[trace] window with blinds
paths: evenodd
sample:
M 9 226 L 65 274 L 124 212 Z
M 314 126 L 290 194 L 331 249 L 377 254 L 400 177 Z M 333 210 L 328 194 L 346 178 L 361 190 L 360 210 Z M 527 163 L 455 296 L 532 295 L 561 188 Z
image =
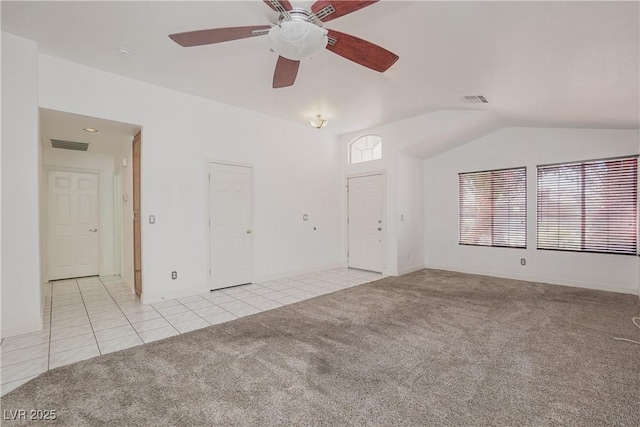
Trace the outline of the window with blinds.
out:
M 637 156 L 631 157 L 590 161 L 574 163 L 538 166 L 537 171 L 537 248 L 542 249 L 622 254 L 636 254 L 637 248 Z
M 465 245 L 472 245 L 502 247 L 526 248 L 526 167 L 479 172 L 459 173 L 459 243 Z

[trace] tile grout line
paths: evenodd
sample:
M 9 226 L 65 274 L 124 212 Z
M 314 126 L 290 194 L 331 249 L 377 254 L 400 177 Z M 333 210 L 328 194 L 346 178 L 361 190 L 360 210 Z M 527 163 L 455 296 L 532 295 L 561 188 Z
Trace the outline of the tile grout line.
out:
M 125 317 L 143 343 L 142 345 L 147 344 L 136 329 L 132 322 L 129 319 L 120 306 L 117 300 L 111 295 L 111 291 L 105 286 L 109 294 Z M 140 303 L 140 305 L 149 305 L 152 309 L 154 311 L 174 329 L 178 334 L 182 333 L 167 319 L 154 307 L 150 304 L 144 304 Z M 161 329 L 166 326 L 154 328 L 147 331 L 151 331 Z M 134 323 L 139 323 L 147 321 L 145 320 L 139 322 Z M 155 320 L 153 319 L 147 319 L 150 320 Z M 142 332 L 147 332 L 146 330 Z M 180 302 L 176 300 L 176 302 Z
M 246 317 L 244 316 L 239 316 L 227 309 L 223 307 L 217 303 L 215 303 L 207 299 L 202 297 L 204 299 L 208 301 L 214 305 L 222 309 L 228 313 L 236 317 L 237 320 L 237 318 Z M 262 310 L 261 311 L 261 312 L 266 310 L 261 309 L 243 301 L 237 298 L 232 295 L 224 293 L 228 296 L 231 297 L 236 301 L 239 301 L 252 307 L 256 309 Z M 212 323 L 211 326 L 215 326 Z M 251 291 L 246 291 L 249 292 Z M 231 319 L 234 320 L 236 319 Z
M 188 307 L 182 303 L 177 299 L 174 300 L 177 302 L 181 305 L 204 321 L 210 326 L 214 326 L 211 324 L 205 319 L 200 316 L 196 313 L 194 312 Z M 163 314 L 159 312 L 163 319 L 169 323 L 173 328 L 177 330 L 179 334 L 183 333 L 179 331 L 176 326 L 172 324 L 170 320 L 165 318 Z M 203 299 L 205 298 L 200 297 Z
M 208 299 L 201 297 L 202 298 L 208 301 L 212 304 L 222 309 L 229 314 L 230 314 L 236 317 L 236 319 L 239 318 L 241 317 L 223 307 L 218 304 L 208 300 Z M 236 300 L 237 301 L 241 301 L 236 298 L 230 295 L 226 294 L 224 294 L 230 296 Z M 212 326 L 214 326 L 214 324 L 209 324 Z M 198 314 L 196 313 L 195 313 L 196 315 Z M 207 320 L 205 319 L 204 319 L 205 321 Z M 235 319 L 231 319 L 234 320 L 236 320 Z
M 39 346 L 44 344 L 48 344 L 48 340 L 46 343 L 34 344 L 19 347 L 12 350 L 7 351 L 6 353 L 11 353 L 28 349 L 31 347 L 34 347 Z M 17 361 L 13 363 L 7 365 L 3 363 L 1 367 L 11 366 L 17 364 L 34 360 L 38 358 L 39 357 L 35 357 L 32 359 L 28 359 Z M 31 332 L 33 333 L 23 334 L 25 335 L 42 333 L 40 332 Z M 2 343 L 5 339 L 3 338 L 1 339 L 0 340 L 0 346 Z M 19 335 L 15 337 L 21 337 L 21 335 Z M 38 356 L 41 357 L 46 357 L 44 356 Z
M 47 368 L 45 372 L 49 370 L 50 354 L 51 333 L 51 329 L 49 329 L 49 337 L 48 341 L 49 349 L 47 353 Z M 29 375 L 27 376 L 15 379 L 6 383 L 2 384 L 3 385 L 13 382 L 23 380 L 23 379 L 31 377 L 33 375 Z M 20 348 L 13 350 L 14 351 L 19 351 L 26 348 L 27 348 L 32 346 L 28 346 Z M 2 365 L 3 367 L 6 366 L 11 366 L 21 362 L 16 362 L 16 363 L 9 365 Z M 52 292 L 50 305 L 51 303 L 52 305 L 53 293 L 54 292 Z M 30 359 L 24 361 L 29 361 L 37 359 L 38 358 L 33 358 L 35 359 Z M 51 311 L 49 315 L 50 316 L 50 320 L 51 318 Z M 3 337 L 2 342 L 5 341 Z M 42 374 L 40 373 L 41 374 L 36 374 L 36 376 Z M 39 344 L 35 344 L 34 346 L 38 345 Z M 51 321 L 50 322 L 50 327 L 51 325 Z
M 93 333 L 95 343 L 99 353 L 99 355 L 102 355 L 100 348 L 98 344 L 97 338 L 95 334 L 95 330 L 94 330 L 92 321 L 85 303 L 84 298 L 82 294 L 82 289 L 81 291 L 80 286 L 77 279 L 73 279 L 76 281 L 76 285 L 78 286 L 78 290 L 83 303 L 84 308 L 92 330 L 92 335 Z
M 53 308 L 52 304 L 53 300 L 53 282 L 51 285 L 50 307 L 49 320 L 49 329 L 48 336 L 49 334 L 48 342 L 47 363 L 47 367 L 46 371 L 39 373 L 34 376 L 42 375 L 41 374 L 50 370 L 50 363 L 51 355 L 50 348 L 51 350 L 52 326 L 52 314 Z M 24 377 L 13 380 L 12 382 L 19 381 L 32 376 L 30 375 L 25 377 Z M 20 350 L 19 348 L 14 351 Z M 28 348 L 28 346 L 22 348 Z M 34 358 L 30 360 L 35 360 Z M 76 283 L 77 286 L 77 280 Z M 46 300 L 46 294 L 45 297 Z M 10 366 L 12 365 L 7 365 Z
M 244 316 L 239 316 L 234 313 L 215 303 L 203 297 L 201 297 L 201 298 L 222 309 L 227 313 L 233 315 L 236 319 L 241 317 L 243 317 Z M 206 322 L 210 324 L 210 326 L 214 326 L 216 324 L 212 324 L 205 319 L 203 318 Z M 202 316 L 200 316 L 196 313 L 194 311 L 194 315 L 195 314 L 202 318 Z M 233 298 L 238 301 L 241 301 L 236 298 L 232 297 Z M 235 319 L 231 319 L 231 320 L 235 320 Z M 256 308 L 258 307 L 253 307 Z
M 241 300 L 233 296 L 233 294 L 228 294 L 226 293 L 224 294 L 233 298 L 238 301 L 240 301 L 246 304 L 262 311 L 266 311 L 264 310 L 251 304 Z M 248 290 L 248 291 L 245 292 L 250 292 L 257 296 L 260 296 L 269 300 L 276 303 L 280 304 L 280 306 L 284 306 L 286 304 L 283 304 L 273 299 L 266 297 L 263 295 L 259 295 L 252 292 Z M 272 288 L 265 287 L 265 288 L 270 289 Z M 274 289 L 274 292 L 281 292 L 279 291 L 275 291 Z M 224 307 L 220 307 L 223 308 L 224 310 Z
M 98 279 L 104 288 L 106 289 L 109 296 L 113 301 L 116 305 L 127 321 L 138 337 L 143 344 L 144 346 L 145 342 L 139 334 L 138 332 L 120 306 L 118 302 L 119 301 L 116 301 L 108 287 L 104 285 L 104 283 L 100 277 L 98 275 Z M 98 347 L 101 354 L 102 356 L 102 350 L 100 350 L 100 347 L 98 343 Z M 117 339 L 119 338 L 114 338 Z

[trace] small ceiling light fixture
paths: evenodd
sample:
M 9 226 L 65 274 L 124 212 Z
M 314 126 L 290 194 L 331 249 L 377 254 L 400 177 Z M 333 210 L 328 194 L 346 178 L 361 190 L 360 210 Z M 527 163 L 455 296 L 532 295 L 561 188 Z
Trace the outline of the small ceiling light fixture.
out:
M 83 128 L 84 131 L 92 133 L 97 133 L 98 131 L 97 129 L 88 127 L 87 128 Z
M 117 49 L 117 52 L 123 56 L 130 56 L 132 53 L 129 49 L 122 47 Z
M 321 114 L 317 114 L 315 119 L 310 120 L 309 122 L 311 126 L 317 129 L 319 129 L 323 128 L 328 124 L 328 120 L 321 117 Z

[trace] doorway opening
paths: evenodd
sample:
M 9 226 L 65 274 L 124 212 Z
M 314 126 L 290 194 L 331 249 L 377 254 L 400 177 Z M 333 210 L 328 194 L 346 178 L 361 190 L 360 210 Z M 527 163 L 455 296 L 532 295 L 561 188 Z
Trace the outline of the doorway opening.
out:
M 40 109 L 41 161 L 40 199 L 42 270 L 45 281 L 91 276 L 119 278 L 133 290 L 135 281 L 134 254 L 134 197 L 133 145 L 134 137 L 140 134 L 141 126 L 47 109 Z

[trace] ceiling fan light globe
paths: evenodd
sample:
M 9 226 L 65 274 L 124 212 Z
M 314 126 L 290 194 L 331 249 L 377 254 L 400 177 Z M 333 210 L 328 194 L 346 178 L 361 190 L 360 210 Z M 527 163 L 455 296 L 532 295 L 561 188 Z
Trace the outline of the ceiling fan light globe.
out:
M 281 56 L 291 60 L 300 60 L 313 57 L 326 48 L 328 41 L 327 32 L 328 31 L 312 23 L 304 21 L 284 21 L 271 29 L 268 35 L 269 42 L 273 50 Z

